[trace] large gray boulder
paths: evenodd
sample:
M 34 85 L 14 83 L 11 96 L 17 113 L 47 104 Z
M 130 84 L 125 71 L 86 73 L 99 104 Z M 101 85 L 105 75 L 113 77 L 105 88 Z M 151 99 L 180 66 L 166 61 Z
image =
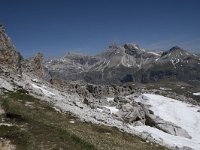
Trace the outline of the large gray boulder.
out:
M 129 123 L 133 123 L 137 121 L 139 121 L 143 123 L 145 123 L 145 112 L 143 108 L 139 105 L 136 103 L 132 103 L 134 104 L 126 103 L 128 104 L 124 104 L 120 110 L 121 111 L 117 112 L 117 116 L 123 119 L 125 121 L 123 122 Z
M 182 128 L 170 122 L 166 121 L 165 121 L 162 119 L 152 114 L 147 113 L 145 117 L 146 117 L 146 121 L 145 124 L 150 126 L 155 127 L 169 134 L 177 136 L 180 136 L 191 139 L 191 137 L 186 130 L 182 129 Z

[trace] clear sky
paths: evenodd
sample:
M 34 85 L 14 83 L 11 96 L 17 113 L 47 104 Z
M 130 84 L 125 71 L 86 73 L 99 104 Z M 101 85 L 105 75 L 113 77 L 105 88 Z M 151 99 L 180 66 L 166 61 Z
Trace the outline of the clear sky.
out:
M 88 54 L 95 54 L 101 51 L 112 43 L 122 44 L 127 43 L 136 43 L 140 45 L 140 47 L 148 49 L 168 49 L 175 45 L 181 46 L 182 48 L 194 51 L 200 51 L 200 0 L 0 0 L 0 20 L 5 25 L 7 33 L 10 36 L 16 47 L 25 57 L 29 57 L 39 51 L 43 52 L 47 56 L 61 56 L 67 51 L 77 51 Z

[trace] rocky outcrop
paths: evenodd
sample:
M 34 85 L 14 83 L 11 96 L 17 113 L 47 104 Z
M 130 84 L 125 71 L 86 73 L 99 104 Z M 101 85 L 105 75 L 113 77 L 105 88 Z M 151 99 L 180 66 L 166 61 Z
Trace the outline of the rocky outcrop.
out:
M 39 78 L 45 79 L 46 80 L 50 82 L 51 82 L 51 76 L 47 68 L 44 67 L 43 62 L 44 61 L 43 54 L 39 52 L 33 57 L 25 60 L 24 60 L 22 64 L 24 65 L 22 65 L 23 67 L 23 71 L 29 73 L 30 73 Z
M 3 26 L 4 25 L 0 25 L 0 59 L 1 65 L 2 65 L 15 72 L 19 74 L 23 73 L 22 72 L 21 67 L 21 62 L 23 58 L 22 57 L 19 53 L 19 52 L 16 51 L 14 46 L 8 36 L 6 35 L 5 30 Z
M 104 85 L 90 84 L 83 81 L 75 81 L 57 80 L 53 79 L 52 82 L 52 84 L 60 89 L 60 90 L 69 92 L 71 93 L 75 93 L 81 96 L 82 97 L 91 97 L 101 99 L 101 98 L 112 97 L 116 97 L 116 98 L 121 95 L 128 95 L 136 91 L 135 87 L 132 85 L 123 86 L 109 85 Z
M 37 75 L 38 77 L 42 78 L 44 74 L 43 61 L 43 54 L 39 53 L 37 53 L 35 57 L 34 56 L 30 63 L 33 73 Z
M 145 124 L 145 112 L 143 108 L 139 105 L 136 103 L 131 103 L 133 104 L 128 103 L 126 105 L 125 103 L 117 114 L 120 118 L 121 118 L 127 123 L 134 123 L 138 121 L 139 121 L 143 124 Z
M 135 126 L 147 125 L 153 127 L 154 127 L 167 133 L 170 134 L 177 136 L 180 136 L 191 139 L 191 136 L 185 130 L 178 126 L 170 122 L 166 121 L 165 121 L 157 116 L 154 115 L 153 111 L 149 110 L 147 106 L 143 104 L 133 101 L 130 103 L 128 103 L 124 104 L 125 100 L 124 100 L 120 102 L 122 105 L 120 109 L 117 113 L 116 115 L 125 122 L 131 124 Z

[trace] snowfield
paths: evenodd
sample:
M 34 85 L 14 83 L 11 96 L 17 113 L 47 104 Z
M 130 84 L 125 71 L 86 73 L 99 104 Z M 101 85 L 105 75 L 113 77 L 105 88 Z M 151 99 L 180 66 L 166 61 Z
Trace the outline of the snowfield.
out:
M 148 105 L 157 117 L 158 116 L 164 120 L 167 121 L 171 122 L 179 126 L 187 131 L 192 138 L 192 139 L 171 135 L 164 132 L 155 128 L 148 126 L 138 126 L 134 127 L 129 125 L 130 129 L 131 128 L 140 135 L 144 138 L 150 138 L 149 140 L 157 141 L 163 145 L 170 147 L 175 147 L 184 148 L 189 147 L 196 150 L 200 150 L 200 113 L 197 111 L 200 110 L 200 107 L 189 104 L 169 98 L 162 96 L 151 94 L 142 94 L 137 100 L 137 101 L 142 103 Z

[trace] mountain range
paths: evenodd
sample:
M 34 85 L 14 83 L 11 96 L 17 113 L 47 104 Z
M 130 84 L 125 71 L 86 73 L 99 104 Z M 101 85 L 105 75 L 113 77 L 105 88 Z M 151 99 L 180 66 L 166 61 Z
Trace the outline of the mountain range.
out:
M 59 58 L 49 59 L 44 62 L 44 66 L 49 69 L 48 70 L 52 78 L 53 79 L 76 80 L 83 80 L 90 83 L 99 84 L 116 84 L 121 85 L 128 82 L 137 82 L 142 83 L 155 82 L 161 79 L 170 78 L 175 78 L 180 81 L 188 82 L 189 81 L 193 82 L 200 81 L 200 55 L 191 53 L 188 51 L 184 50 L 177 46 L 173 47 L 169 50 L 162 52 L 158 53 L 154 52 L 146 51 L 142 49 L 136 44 L 125 44 L 121 46 L 115 45 L 109 46 L 106 50 L 94 56 L 88 56 L 80 54 L 81 53 L 68 52 L 62 57 Z

